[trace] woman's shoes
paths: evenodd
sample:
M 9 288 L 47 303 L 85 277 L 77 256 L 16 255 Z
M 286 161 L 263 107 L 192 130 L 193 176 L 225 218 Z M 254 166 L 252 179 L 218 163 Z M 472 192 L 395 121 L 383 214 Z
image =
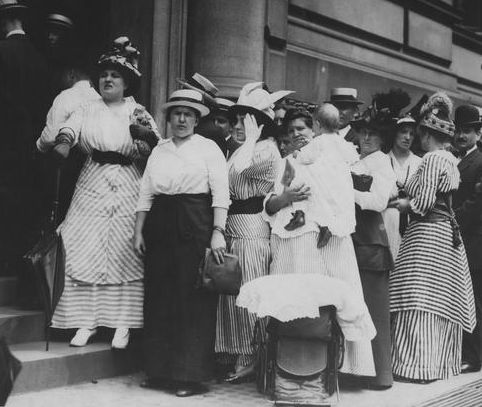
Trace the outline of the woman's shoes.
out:
M 90 338 L 96 334 L 97 330 L 95 329 L 79 328 L 81 329 L 78 329 L 75 335 L 70 342 L 70 346 L 75 347 L 81 347 L 86 346 Z
M 239 384 L 256 381 L 255 380 L 255 373 L 254 366 L 250 365 L 251 366 L 245 366 L 247 367 L 241 369 L 237 372 L 230 374 L 225 380 L 225 382 L 233 384 Z
M 209 391 L 209 389 L 205 386 L 199 383 L 180 383 L 175 393 L 177 397 L 187 397 L 199 394 L 203 394 Z
M 128 328 L 116 328 L 114 336 L 111 345 L 113 349 L 126 349 L 127 346 L 129 342 L 130 333 Z

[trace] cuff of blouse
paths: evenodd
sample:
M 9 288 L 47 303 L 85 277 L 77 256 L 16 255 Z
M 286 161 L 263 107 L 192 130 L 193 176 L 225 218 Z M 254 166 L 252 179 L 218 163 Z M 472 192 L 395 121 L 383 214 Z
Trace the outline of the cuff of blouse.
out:
M 55 145 L 62 144 L 66 144 L 70 146 L 73 144 L 74 140 L 74 133 L 72 129 L 68 128 L 63 128 L 59 130 L 59 134 L 56 136 L 55 141 Z

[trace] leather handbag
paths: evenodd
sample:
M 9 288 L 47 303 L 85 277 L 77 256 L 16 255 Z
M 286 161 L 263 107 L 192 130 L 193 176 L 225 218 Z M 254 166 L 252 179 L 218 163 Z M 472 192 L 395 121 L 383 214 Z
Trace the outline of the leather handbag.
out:
M 224 262 L 218 265 L 209 247 L 206 251 L 205 256 L 200 266 L 200 271 L 201 287 L 210 291 L 226 295 L 238 295 L 241 285 L 242 276 L 238 258 L 235 254 L 226 253 L 224 256 Z
M 373 181 L 373 177 L 369 175 L 363 174 L 356 174 L 352 172 L 351 174 L 353 182 L 354 189 L 359 191 L 362 192 L 369 192 Z

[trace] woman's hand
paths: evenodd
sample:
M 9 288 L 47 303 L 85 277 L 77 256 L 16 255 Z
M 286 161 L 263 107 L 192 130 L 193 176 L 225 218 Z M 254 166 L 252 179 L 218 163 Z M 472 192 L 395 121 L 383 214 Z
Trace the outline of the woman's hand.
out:
M 68 144 L 64 143 L 60 143 L 55 145 L 52 150 L 52 154 L 55 159 L 59 162 L 62 162 L 68 158 L 70 150 L 70 146 Z
M 409 199 L 405 198 L 399 198 L 397 201 L 397 208 L 400 212 L 401 213 L 407 213 L 410 209 L 410 203 Z
M 133 238 L 133 244 L 135 253 L 140 257 L 144 257 L 146 249 L 145 244 L 144 238 L 141 232 L 135 232 Z
M 244 126 L 246 141 L 250 141 L 254 142 L 254 143 L 258 141 L 261 135 L 264 125 L 258 126 L 256 119 L 253 115 L 247 113 L 244 119 Z
M 294 187 L 286 187 L 281 195 L 282 199 L 284 199 L 288 205 L 292 204 L 293 202 L 297 202 L 307 200 L 311 194 L 309 186 L 304 185 L 306 184 L 302 184 Z
M 214 257 L 217 264 L 222 264 L 224 261 L 224 255 L 226 251 L 226 242 L 223 234 L 219 230 L 215 229 L 212 234 L 211 241 L 211 249 Z

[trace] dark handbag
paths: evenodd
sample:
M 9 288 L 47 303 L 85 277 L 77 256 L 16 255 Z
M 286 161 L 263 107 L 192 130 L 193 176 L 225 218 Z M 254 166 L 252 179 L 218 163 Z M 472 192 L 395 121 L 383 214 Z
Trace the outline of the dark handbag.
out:
M 201 287 L 210 291 L 226 295 L 238 295 L 241 285 L 242 276 L 238 258 L 236 255 L 228 253 L 224 254 L 224 262 L 218 265 L 212 253 L 211 249 L 206 249 L 205 256 L 200 266 L 200 271 Z
M 369 175 L 361 174 L 356 174 L 352 172 L 351 174 L 353 182 L 354 189 L 359 191 L 362 192 L 369 192 L 373 181 L 373 177 Z

